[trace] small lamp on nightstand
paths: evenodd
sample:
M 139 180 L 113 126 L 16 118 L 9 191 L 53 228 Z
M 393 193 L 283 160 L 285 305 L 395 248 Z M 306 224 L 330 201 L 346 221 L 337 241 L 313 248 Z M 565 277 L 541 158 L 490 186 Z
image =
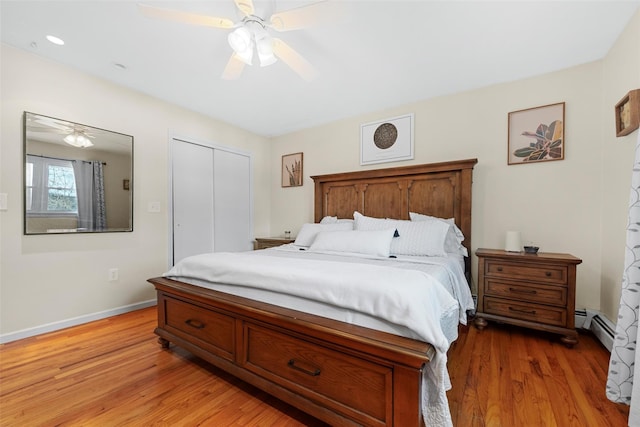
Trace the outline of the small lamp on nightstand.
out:
M 520 232 L 516 231 L 508 231 L 506 234 L 505 247 L 505 251 L 510 252 L 521 252 L 521 241 Z

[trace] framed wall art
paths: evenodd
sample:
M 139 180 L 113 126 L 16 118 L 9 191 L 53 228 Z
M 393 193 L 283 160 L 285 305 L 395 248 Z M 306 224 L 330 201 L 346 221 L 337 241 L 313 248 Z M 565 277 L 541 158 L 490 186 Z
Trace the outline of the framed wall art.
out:
M 382 120 L 361 125 L 360 135 L 361 139 L 361 151 L 360 164 L 364 165 L 387 162 L 409 160 L 414 158 L 414 130 L 413 126 L 414 113 Z
M 564 160 L 564 142 L 565 102 L 553 104 L 516 111 L 508 113 L 508 164 L 510 165 L 559 160 Z
M 615 105 L 616 135 L 618 137 L 625 136 L 639 128 L 640 124 L 640 88 L 629 92 Z
M 282 166 L 281 179 L 282 187 L 297 187 L 303 185 L 303 152 L 298 153 L 288 154 L 282 156 Z

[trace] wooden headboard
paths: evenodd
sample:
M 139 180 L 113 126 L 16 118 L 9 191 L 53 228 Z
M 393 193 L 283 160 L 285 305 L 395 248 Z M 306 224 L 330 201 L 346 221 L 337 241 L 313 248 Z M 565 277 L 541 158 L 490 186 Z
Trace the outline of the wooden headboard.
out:
M 366 216 L 382 218 L 409 219 L 409 211 L 444 218 L 453 218 L 466 237 L 463 243 L 471 255 L 471 228 L 472 174 L 477 159 L 463 160 L 401 167 L 312 176 L 315 184 L 314 218 L 317 223 L 325 216 L 336 216 L 340 218 L 353 218 L 353 212 L 357 211 Z

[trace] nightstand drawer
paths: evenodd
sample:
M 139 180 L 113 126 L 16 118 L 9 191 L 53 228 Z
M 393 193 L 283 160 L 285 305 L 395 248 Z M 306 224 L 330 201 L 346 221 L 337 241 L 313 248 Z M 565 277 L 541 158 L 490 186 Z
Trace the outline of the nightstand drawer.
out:
M 524 301 L 529 302 L 554 305 L 565 308 L 567 303 L 567 287 L 561 286 L 550 286 L 538 284 L 512 282 L 498 279 L 486 278 L 484 291 L 485 295 Z
M 535 322 L 541 322 L 550 325 L 565 327 L 567 324 L 566 309 L 562 308 L 557 308 L 535 304 L 521 303 L 504 299 L 489 297 L 484 297 L 484 313 L 491 314 Z
M 565 265 L 560 265 L 533 263 L 511 263 L 498 260 L 486 260 L 485 274 L 488 276 L 499 277 L 503 277 L 511 279 L 520 279 L 530 281 L 542 282 L 559 284 L 563 285 L 567 283 L 567 269 Z

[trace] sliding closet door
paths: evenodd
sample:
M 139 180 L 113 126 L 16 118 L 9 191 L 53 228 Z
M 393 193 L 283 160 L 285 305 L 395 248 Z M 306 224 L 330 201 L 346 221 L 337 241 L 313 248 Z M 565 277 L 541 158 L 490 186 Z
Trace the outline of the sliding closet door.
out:
M 214 195 L 213 148 L 173 139 L 172 144 L 172 164 L 173 260 L 174 264 L 187 256 L 214 251 Z
M 248 156 L 220 149 L 214 149 L 214 247 L 216 252 L 232 252 L 252 250 L 251 227 L 251 216 L 250 160 Z
M 198 144 L 173 138 L 171 142 L 172 190 L 172 247 L 171 260 L 173 265 L 187 256 L 210 252 L 229 252 L 252 250 L 251 156 L 221 147 Z

